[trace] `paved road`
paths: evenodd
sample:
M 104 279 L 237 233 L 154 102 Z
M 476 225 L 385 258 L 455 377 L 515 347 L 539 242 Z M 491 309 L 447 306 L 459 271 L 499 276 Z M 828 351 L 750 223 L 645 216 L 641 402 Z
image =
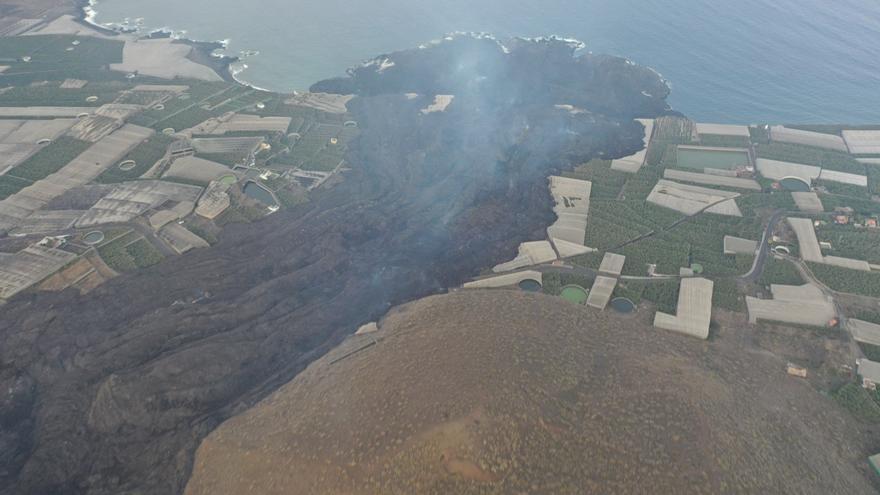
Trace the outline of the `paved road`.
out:
M 770 247 L 768 241 L 773 231 L 778 224 L 786 215 L 785 211 L 780 210 L 775 212 L 769 220 L 760 242 L 758 253 L 749 272 L 740 278 L 749 283 L 754 283 L 758 281 L 762 275 L 768 257 L 770 253 Z

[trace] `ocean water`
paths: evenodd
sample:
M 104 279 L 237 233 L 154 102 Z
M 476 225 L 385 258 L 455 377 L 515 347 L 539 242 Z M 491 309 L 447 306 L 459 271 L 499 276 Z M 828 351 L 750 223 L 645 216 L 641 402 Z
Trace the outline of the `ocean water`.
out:
M 260 53 L 244 60 L 247 66 L 238 77 L 256 86 L 278 91 L 304 90 L 318 80 L 344 74 L 346 69 L 376 55 L 415 46 L 455 31 L 490 32 L 500 37 L 556 35 L 575 38 L 587 43 L 588 50 L 623 56 L 658 70 L 672 85 L 671 105 L 691 117 L 705 121 L 729 122 L 880 123 L 880 2 L 873 0 L 519 0 L 115 0 L 97 0 L 97 22 L 110 23 L 141 18 L 144 29 L 166 27 L 198 40 L 229 40 L 229 54 L 251 49 Z

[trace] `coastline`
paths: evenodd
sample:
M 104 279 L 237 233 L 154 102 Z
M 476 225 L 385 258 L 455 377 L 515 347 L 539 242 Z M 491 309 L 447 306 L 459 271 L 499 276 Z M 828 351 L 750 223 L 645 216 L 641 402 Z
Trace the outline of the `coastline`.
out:
M 239 57 L 217 54 L 217 50 L 226 49 L 226 41 L 207 41 L 190 39 L 185 37 L 176 37 L 175 42 L 191 46 L 194 50 L 186 57 L 191 61 L 208 67 L 217 73 L 224 81 L 237 83 L 258 90 L 269 91 L 262 88 L 257 87 L 236 76 L 241 72 L 235 70 L 234 65 L 242 60 Z M 174 38 L 172 31 L 163 28 L 152 30 L 145 36 L 140 32 L 115 29 L 109 25 L 103 24 L 96 20 L 97 13 L 95 0 L 75 0 L 76 16 L 77 21 L 89 27 L 105 34 L 118 35 L 128 34 L 142 38 L 152 37 L 158 35 L 166 35 Z

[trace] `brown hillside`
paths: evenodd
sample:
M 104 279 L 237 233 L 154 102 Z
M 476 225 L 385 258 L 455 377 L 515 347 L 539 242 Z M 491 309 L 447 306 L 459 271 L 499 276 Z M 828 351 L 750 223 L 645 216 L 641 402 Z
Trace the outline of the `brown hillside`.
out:
M 717 493 L 874 493 L 858 467 L 865 462 L 858 426 L 805 382 L 784 375 L 784 362 L 769 353 L 748 351 L 729 341 L 703 342 L 655 331 L 640 318 L 623 318 L 591 311 L 547 296 L 499 291 L 452 294 L 428 298 L 397 309 L 383 321 L 379 333 L 350 339 L 251 410 L 224 423 L 200 446 L 187 494 L 454 494 Z

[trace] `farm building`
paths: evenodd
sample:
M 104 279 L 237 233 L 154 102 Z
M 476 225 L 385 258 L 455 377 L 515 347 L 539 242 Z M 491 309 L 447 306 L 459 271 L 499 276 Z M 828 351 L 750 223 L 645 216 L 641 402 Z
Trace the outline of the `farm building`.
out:
M 483 278 L 472 281 L 464 284 L 462 288 L 469 289 L 495 288 L 506 287 L 516 285 L 526 280 L 534 280 L 542 284 L 542 273 L 537 271 L 523 271 L 513 273 Z
M 586 303 L 589 306 L 600 310 L 605 309 L 610 301 L 615 288 L 618 282 L 616 278 L 602 276 L 598 276 L 594 281 Z
M 868 178 L 863 175 L 842 172 L 825 169 L 823 169 L 819 176 L 819 180 L 823 181 L 827 181 L 863 187 L 867 187 L 868 183 Z
M 648 202 L 677 211 L 687 215 L 694 215 L 704 211 L 724 215 L 741 217 L 742 214 L 734 199 L 739 196 L 739 193 L 682 184 L 667 180 L 661 179 L 651 192 L 647 199 Z
M 779 142 L 815 147 L 844 152 L 848 152 L 848 148 L 842 137 L 834 135 L 788 128 L 781 126 L 771 126 L 770 131 L 770 136 L 771 140 Z
M 158 232 L 158 236 L 165 241 L 179 254 L 183 254 L 193 249 L 204 248 L 209 247 L 209 244 L 203 239 L 177 223 L 169 223 Z
M 196 153 L 221 154 L 248 154 L 254 152 L 265 139 L 258 136 L 256 137 L 231 137 L 209 138 L 198 138 L 192 139 L 192 147 Z
M 290 125 L 292 119 L 289 117 L 262 117 L 254 115 L 236 114 L 227 120 L 221 123 L 213 130 L 212 134 L 223 134 L 233 132 L 271 132 L 286 133 Z
M 170 167 L 163 175 L 163 177 L 170 177 L 203 183 L 207 183 L 224 176 L 232 174 L 232 170 L 228 167 L 219 163 L 194 156 L 184 156 L 174 160 Z
M 599 273 L 614 276 L 620 276 L 625 263 L 626 257 L 622 255 L 611 253 L 605 253 L 599 269 Z
M 550 176 L 550 191 L 555 203 L 554 210 L 558 219 L 547 229 L 548 237 L 559 250 L 560 254 L 565 257 L 583 254 L 592 250 L 584 246 L 592 183 L 588 181 L 555 176 Z
M 211 220 L 215 219 L 231 205 L 231 201 L 228 193 L 229 185 L 219 181 L 212 181 L 199 199 L 195 212 L 198 215 Z
M 13 228 L 25 218 L 46 206 L 49 201 L 78 186 L 86 185 L 112 165 L 118 162 L 127 153 L 154 133 L 151 129 L 128 124 L 94 144 L 58 171 L 24 188 L 0 202 L 0 230 Z
M 726 235 L 723 237 L 723 250 L 725 255 L 734 255 L 741 254 L 754 255 L 758 248 L 758 242 L 752 240 Z
M 880 346 L 880 325 L 874 323 L 856 319 L 847 319 L 847 326 L 856 341 L 868 344 Z
M 112 223 L 122 223 L 130 221 L 152 209 L 156 208 L 167 202 L 171 201 L 193 205 L 197 201 L 203 189 L 196 186 L 153 180 L 144 180 L 124 183 L 115 187 L 94 205 L 77 221 L 76 226 L 80 228 Z
M 822 171 L 821 167 L 761 158 L 757 158 L 756 166 L 759 173 L 765 178 L 775 180 L 780 180 L 788 178 L 796 178 L 809 184 L 818 179 Z
M 657 312 L 654 319 L 654 327 L 681 333 L 703 339 L 708 338 L 711 319 L 714 282 L 703 278 L 686 278 L 681 280 L 677 309 L 675 316 L 660 312 Z
M 635 173 L 644 165 L 653 133 L 655 121 L 651 119 L 636 119 L 645 127 L 645 134 L 643 140 L 643 149 L 632 155 L 612 161 L 611 168 L 612 170 L 630 173 Z
M 760 321 L 771 321 L 814 326 L 826 326 L 836 315 L 836 310 L 833 302 L 817 287 L 813 285 L 793 286 L 779 285 L 773 284 L 771 288 L 772 300 L 763 299 L 747 296 L 746 300 L 750 323 L 756 323 Z
M 34 245 L 14 254 L 0 253 L 0 300 L 9 298 L 46 278 L 75 259 L 77 255 L 58 249 L 38 245 Z
M 791 194 L 794 201 L 800 211 L 817 214 L 824 212 L 824 207 L 817 193 L 813 192 L 792 192 Z
M 742 178 L 731 176 L 693 172 L 667 168 L 664 171 L 664 178 L 666 179 L 699 184 L 711 185 L 741 189 L 759 191 L 763 190 L 761 186 L 757 181 L 752 179 Z
M 842 135 L 850 153 L 855 154 L 866 154 L 873 155 L 880 154 L 880 130 L 843 130 Z
M 750 134 L 748 126 L 740 125 L 715 124 L 709 123 L 696 123 L 696 129 L 698 134 L 703 135 L 711 135 L 730 136 L 750 138 Z
M 534 241 L 522 243 L 519 247 L 518 255 L 511 261 L 497 265 L 493 268 L 493 272 L 498 273 L 516 270 L 522 268 L 536 265 L 556 260 L 557 255 L 549 241 Z

